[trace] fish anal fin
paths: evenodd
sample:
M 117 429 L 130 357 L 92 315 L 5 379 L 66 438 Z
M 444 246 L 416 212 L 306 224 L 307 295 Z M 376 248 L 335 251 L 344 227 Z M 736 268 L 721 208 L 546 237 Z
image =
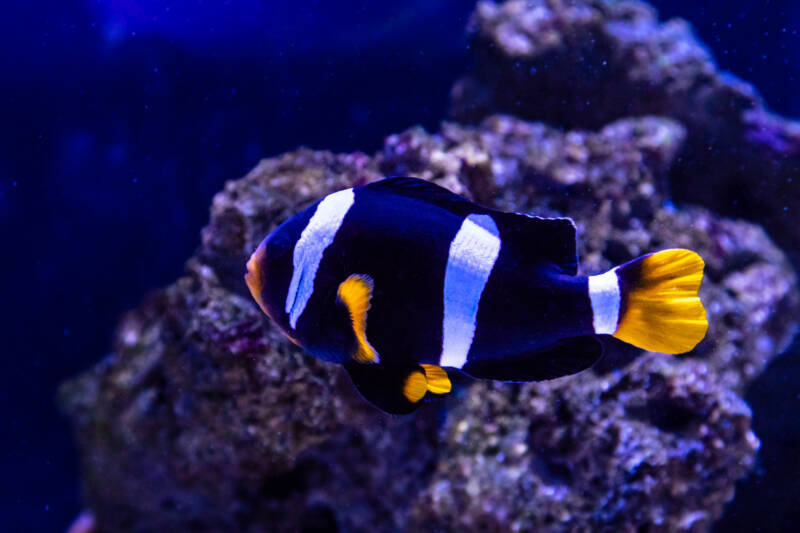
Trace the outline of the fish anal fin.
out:
M 603 344 L 594 336 L 581 336 L 562 339 L 548 347 L 512 357 L 469 362 L 462 368 L 464 372 L 477 378 L 519 382 L 548 380 L 580 372 L 591 367 L 603 356 Z
M 352 355 L 353 359 L 361 363 L 378 363 L 380 359 L 378 353 L 369 342 L 366 335 L 367 319 L 367 314 L 371 306 L 371 300 L 374 284 L 372 278 L 365 274 L 353 274 L 340 284 L 337 291 L 337 298 L 348 310 L 356 340 L 356 345 Z
M 351 362 L 344 365 L 354 385 L 363 398 L 380 409 L 390 414 L 407 414 L 413 412 L 418 406 L 428 391 L 427 377 L 424 370 L 420 365 L 399 366 L 367 365 L 355 362 Z
M 446 394 L 450 392 L 452 388 L 452 385 L 446 371 L 441 366 L 426 364 L 422 364 L 423 370 L 424 368 L 427 384 L 427 391 L 436 394 Z

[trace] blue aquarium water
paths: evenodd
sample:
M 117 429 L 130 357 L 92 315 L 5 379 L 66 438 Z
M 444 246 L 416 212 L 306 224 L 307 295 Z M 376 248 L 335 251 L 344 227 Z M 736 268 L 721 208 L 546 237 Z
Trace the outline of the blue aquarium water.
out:
M 720 508 L 696 509 L 664 492 L 663 516 L 624 491 L 678 473 L 630 469 L 617 482 L 617 509 L 598 507 L 582 524 L 617 529 L 628 509 L 651 509 L 638 520 L 644 531 L 670 524 L 716 531 L 787 531 L 794 527 L 800 490 L 800 349 L 796 344 L 775 358 L 799 317 L 792 271 L 800 262 L 796 225 L 800 179 L 800 127 L 778 117 L 800 118 L 800 6 L 795 1 L 653 2 L 661 19 L 686 18 L 720 69 L 753 85 L 773 115 L 739 141 L 726 137 L 726 124 L 705 127 L 738 106 L 749 90 L 672 113 L 668 91 L 637 84 L 630 107 L 619 107 L 613 95 L 626 63 L 613 48 L 601 51 L 616 62 L 580 57 L 581 35 L 542 58 L 503 62 L 498 48 L 466 35 L 475 2 L 447 0 L 397 2 L 213 1 L 200 2 L 40 2 L 6 5 L 0 25 L 0 136 L 0 225 L 4 241 L 2 301 L 5 345 L 2 358 L 2 531 L 63 531 L 87 507 L 102 531 L 265 530 L 357 531 L 376 525 L 377 530 L 466 530 L 470 527 L 431 510 L 442 487 L 456 485 L 453 419 L 466 414 L 471 381 L 455 377 L 453 398 L 400 422 L 369 411 L 350 433 L 321 430 L 335 447 L 362 446 L 378 427 L 403 450 L 416 479 L 376 513 L 307 494 L 331 492 L 338 476 L 367 508 L 365 487 L 392 469 L 380 463 L 347 478 L 350 457 L 272 455 L 250 466 L 244 437 L 218 437 L 218 447 L 191 448 L 185 462 L 158 454 L 144 462 L 128 464 L 124 450 L 141 446 L 147 419 L 159 426 L 164 416 L 181 428 L 197 428 L 191 414 L 202 393 L 153 384 L 163 395 L 135 416 L 119 389 L 152 385 L 92 380 L 114 370 L 146 335 L 129 323 L 117 330 L 122 314 L 140 306 L 143 321 L 173 320 L 174 308 L 201 306 L 147 295 L 174 282 L 187 271 L 186 260 L 194 255 L 251 313 L 256 311 L 242 281 L 247 255 L 228 254 L 226 217 L 213 210 L 211 229 L 202 236 L 214 195 L 265 159 L 300 147 L 344 153 L 381 154 L 383 161 L 365 162 L 357 177 L 365 182 L 382 173 L 426 176 L 419 131 L 383 144 L 386 137 L 416 126 L 438 133 L 444 120 L 473 124 L 494 112 L 552 125 L 552 133 L 502 119 L 486 137 L 516 128 L 535 139 L 557 139 L 571 129 L 597 130 L 629 115 L 669 114 L 676 122 L 660 123 L 640 163 L 628 168 L 614 201 L 627 202 L 635 179 L 652 172 L 669 176 L 670 202 L 650 203 L 651 191 L 630 201 L 630 220 L 649 210 L 672 214 L 696 203 L 711 210 L 691 231 L 710 236 L 725 268 L 706 258 L 717 307 L 706 305 L 713 330 L 686 366 L 700 375 L 700 362 L 721 360 L 714 347 L 730 346 L 730 372 L 709 362 L 711 387 L 744 414 L 729 424 L 744 424 L 761 441 L 758 456 L 745 438 L 730 437 L 749 461 L 726 485 L 725 453 L 681 448 L 696 434 L 713 422 L 711 406 L 706 420 L 689 406 L 650 396 L 644 409 L 625 407 L 625 417 L 645 423 L 694 465 L 698 487 L 714 478 Z M 592 193 L 575 196 L 565 180 L 555 187 L 546 172 L 497 170 L 537 144 L 504 140 L 509 149 L 491 165 L 453 171 L 472 198 L 504 210 L 524 209 L 545 216 L 576 215 Z M 580 494 L 581 462 L 539 442 L 534 427 L 522 441 L 525 468 L 556 493 Z M 558 531 L 559 523 L 525 515 L 525 492 L 508 491 L 508 506 L 496 495 L 465 509 L 492 508 L 471 524 L 475 530 L 510 531 L 516 522 Z M 627 248 L 641 233 L 607 241 L 578 222 L 582 268 L 604 268 L 630 259 Z M 200 512 L 214 494 L 210 474 L 190 469 L 232 456 L 239 469 L 214 474 L 239 491 L 227 507 Z M 280 340 L 224 323 L 215 344 L 270 352 Z M 612 379 L 643 358 L 612 340 L 608 356 L 592 372 Z M 628 150 L 609 134 L 572 153 L 575 170 L 591 164 L 597 142 Z M 570 83 L 546 84 L 547 105 L 525 97 L 543 87 L 528 79 L 554 80 L 563 64 L 570 63 Z M 482 176 L 503 174 L 516 182 L 506 195 L 480 188 Z M 136 490 L 165 481 L 175 484 L 173 497 L 152 502 Z M 186 347 L 196 339 L 189 335 L 172 346 L 193 370 L 204 354 Z M 776 248 L 756 229 L 720 229 L 727 216 L 765 227 Z M 503 463 L 509 453 L 499 449 L 459 449 L 462 456 L 485 455 Z M 766 303 L 750 316 L 737 319 L 736 304 L 760 298 Z M 467 74 L 477 80 L 475 92 L 450 93 L 455 82 Z M 239 183 L 221 201 L 239 202 L 253 184 Z M 345 381 L 322 388 L 334 399 L 352 394 Z M 500 393 L 528 399 L 526 386 L 498 385 Z M 59 385 L 97 365 L 95 377 L 59 389 Z M 764 146 L 778 154 L 760 168 L 751 167 Z M 536 18 L 531 6 L 559 2 L 519 2 L 519 17 Z M 650 239 L 663 249 L 690 245 L 661 236 Z M 444 133 L 451 145 L 473 146 L 463 133 Z M 242 472 L 262 472 L 268 462 L 272 478 L 253 481 Z M 286 509 L 300 500 L 302 518 L 288 520 Z M 243 219 L 262 231 L 288 211 L 273 220 Z M 322 163 L 325 168 L 358 167 L 352 160 Z M 579 5 L 602 11 L 601 1 L 582 0 Z M 222 373 L 230 362 L 195 371 Z M 302 157 L 292 167 L 319 168 Z M 247 422 L 265 427 L 270 414 Z M 648 39 L 647 35 L 626 34 L 628 42 Z M 359 512 L 376 522 L 358 526 Z M 235 401 L 235 392 L 209 392 Z M 307 208 L 310 197 L 286 208 Z M 746 354 L 758 352 L 767 354 L 753 363 Z M 732 176 L 728 187 L 713 176 Z M 293 194 L 276 187 L 265 194 Z M 681 82 L 680 61 L 673 78 Z

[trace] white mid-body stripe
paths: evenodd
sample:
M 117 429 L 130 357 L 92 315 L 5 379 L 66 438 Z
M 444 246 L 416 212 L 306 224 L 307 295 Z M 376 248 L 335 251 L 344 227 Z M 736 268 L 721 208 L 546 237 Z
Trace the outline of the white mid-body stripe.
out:
M 293 272 L 289 287 L 285 306 L 285 310 L 289 317 L 290 326 L 294 329 L 308 302 L 313 293 L 315 277 L 325 250 L 333 241 L 347 213 L 354 202 L 354 193 L 352 189 L 346 189 L 329 195 L 320 202 L 295 246 L 293 257 Z
M 440 358 L 440 366 L 462 368 L 466 362 L 468 353 L 473 342 L 480 299 L 500 251 L 501 243 L 496 224 L 489 215 L 478 215 L 472 214 L 465 219 L 450 246 L 444 281 L 444 311 L 442 352 Z
M 588 280 L 589 294 L 593 315 L 593 326 L 596 334 L 612 334 L 617 331 L 620 307 L 620 295 L 619 282 L 615 268 L 601 275 L 589 276 Z

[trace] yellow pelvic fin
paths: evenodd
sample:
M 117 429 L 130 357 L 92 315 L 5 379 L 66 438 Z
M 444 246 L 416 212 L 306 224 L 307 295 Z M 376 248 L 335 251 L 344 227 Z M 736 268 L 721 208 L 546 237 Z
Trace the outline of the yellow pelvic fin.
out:
M 403 394 L 411 403 L 416 403 L 424 397 L 428 389 L 428 383 L 425 374 L 418 370 L 413 370 L 408 376 L 403 387 Z
M 245 275 L 245 281 L 254 299 L 265 314 L 270 315 L 268 310 L 263 300 L 263 275 L 262 266 L 264 262 L 266 252 L 264 243 L 262 242 L 248 260 L 247 265 L 247 272 Z
M 708 327 L 705 308 L 697 294 L 703 278 L 704 261 L 697 253 L 684 249 L 670 249 L 640 258 L 620 267 L 618 274 L 627 293 L 621 294 L 624 305 L 617 330 L 612 336 L 646 350 L 674 354 L 690 351 L 704 338 Z
M 340 284 L 337 293 L 338 300 L 344 304 L 348 310 L 357 342 L 357 346 L 353 356 L 356 361 L 364 363 L 379 363 L 379 357 L 377 352 L 368 341 L 366 335 L 367 313 L 371 306 L 370 302 L 374 285 L 371 277 L 364 274 L 353 274 Z
M 452 386 L 446 371 L 441 367 L 436 365 L 422 364 L 421 366 L 424 368 L 427 385 L 427 391 L 436 394 L 445 394 L 451 391 Z

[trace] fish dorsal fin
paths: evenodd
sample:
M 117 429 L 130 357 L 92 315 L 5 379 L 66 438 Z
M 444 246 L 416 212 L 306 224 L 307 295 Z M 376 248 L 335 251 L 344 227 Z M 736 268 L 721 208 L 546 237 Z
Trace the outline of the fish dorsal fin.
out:
M 366 335 L 367 315 L 370 305 L 374 283 L 370 276 L 363 274 L 353 274 L 338 286 L 337 298 L 347 309 L 350 316 L 352 326 L 356 339 L 356 345 L 352 355 L 353 359 L 360 363 L 378 363 L 380 359 L 378 353 L 369 342 Z
M 473 213 L 483 213 L 491 211 L 443 187 L 419 178 L 407 177 L 393 177 L 368 184 L 364 188 L 371 191 L 388 193 L 411 198 L 437 206 L 460 216 L 466 216 Z
M 571 276 L 577 275 L 578 265 L 577 240 L 577 229 L 571 218 L 546 218 L 515 213 L 496 212 L 495 220 L 500 231 L 501 238 L 504 244 L 513 245 L 516 253 L 527 259 L 525 263 L 530 265 L 545 264 L 556 266 L 561 273 Z
M 440 186 L 419 178 L 403 177 L 393 177 L 366 185 L 365 189 L 413 198 L 439 207 L 459 216 L 466 217 L 472 214 L 483 214 L 491 216 L 498 228 L 503 243 L 513 245 L 516 250 L 528 259 L 527 263 L 533 265 L 545 263 L 557 266 L 563 274 L 576 275 L 578 262 L 576 228 L 574 222 L 568 218 L 545 218 L 523 214 L 498 211 L 479 205 Z
M 595 336 L 581 336 L 562 339 L 549 347 L 507 358 L 468 362 L 463 368 L 464 372 L 477 378 L 519 382 L 549 380 L 579 372 L 592 367 L 603 355 L 603 344 Z

